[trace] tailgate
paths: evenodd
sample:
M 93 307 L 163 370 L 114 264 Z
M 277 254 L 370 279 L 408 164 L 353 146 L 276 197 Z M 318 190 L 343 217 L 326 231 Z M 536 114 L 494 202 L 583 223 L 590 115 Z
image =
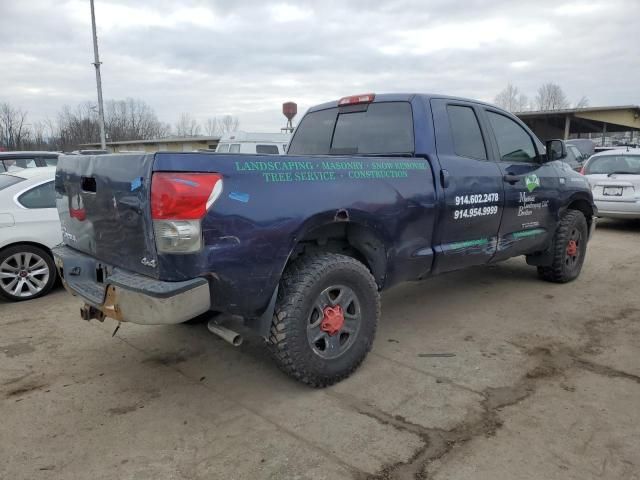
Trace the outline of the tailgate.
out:
M 57 167 L 55 184 L 57 207 L 61 221 L 64 244 L 114 266 L 119 266 L 131 271 L 157 277 L 157 262 L 149 204 L 151 172 L 155 155 L 127 154 L 88 156 L 78 155 L 60 156 Z

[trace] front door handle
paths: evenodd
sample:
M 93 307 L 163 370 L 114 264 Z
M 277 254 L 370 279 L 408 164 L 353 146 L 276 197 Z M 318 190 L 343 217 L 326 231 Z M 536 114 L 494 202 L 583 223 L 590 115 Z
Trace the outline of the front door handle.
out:
M 508 183 L 512 185 L 518 182 L 521 178 L 520 176 L 516 175 L 509 174 L 505 174 L 503 177 L 503 180 Z

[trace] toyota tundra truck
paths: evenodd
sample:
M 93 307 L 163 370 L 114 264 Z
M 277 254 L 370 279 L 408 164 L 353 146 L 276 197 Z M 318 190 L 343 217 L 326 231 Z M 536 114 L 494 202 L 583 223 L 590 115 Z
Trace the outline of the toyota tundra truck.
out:
M 66 289 L 83 300 L 82 318 L 146 324 L 175 324 L 211 315 L 210 330 L 237 345 L 240 335 L 219 320 L 239 315 L 247 329 L 262 337 L 280 368 L 296 379 L 315 387 L 325 387 L 347 377 L 360 365 L 371 348 L 381 311 L 380 292 L 400 283 L 524 255 L 543 280 L 566 283 L 580 275 L 597 212 L 587 180 L 560 161 L 567 154 L 562 140 L 550 140 L 544 145 L 517 117 L 492 105 L 466 99 L 426 94 L 368 94 L 347 97 L 309 109 L 296 129 L 286 155 L 267 155 L 200 152 L 61 156 L 54 181 L 64 243 L 54 250 L 56 264 Z

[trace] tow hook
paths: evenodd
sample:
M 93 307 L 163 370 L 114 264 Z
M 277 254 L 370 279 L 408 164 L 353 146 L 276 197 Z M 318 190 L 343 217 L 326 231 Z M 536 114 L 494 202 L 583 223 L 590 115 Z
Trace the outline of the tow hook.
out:
M 236 347 L 240 346 L 243 342 L 243 337 L 239 333 L 225 327 L 216 323 L 215 318 L 208 321 L 207 327 L 210 332 L 216 335 L 226 341 L 233 346 Z
M 104 313 L 98 309 L 90 305 L 85 303 L 80 310 L 80 315 L 83 320 L 89 321 L 92 319 L 96 319 L 101 322 L 103 322 L 105 317 Z

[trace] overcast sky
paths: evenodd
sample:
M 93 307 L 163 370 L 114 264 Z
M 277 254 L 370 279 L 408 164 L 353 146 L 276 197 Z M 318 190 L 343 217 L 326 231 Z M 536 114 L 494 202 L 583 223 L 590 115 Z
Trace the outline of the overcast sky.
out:
M 544 0 L 528 1 L 506 0 L 386 0 L 382 2 L 359 0 L 336 0 L 283 2 L 264 0 L 177 1 L 161 0 L 95 0 L 105 99 L 140 98 L 150 104 L 164 122 L 175 123 L 181 112 L 190 112 L 201 121 L 210 116 L 233 114 L 240 118 L 242 130 L 277 131 L 284 123 L 280 105 L 289 99 L 298 103 L 300 116 L 308 106 L 351 94 L 369 92 L 431 92 L 452 94 L 490 101 L 510 81 L 532 98 L 542 82 L 559 82 L 573 103 L 586 94 L 591 105 L 640 104 L 640 0 Z M 96 99 L 89 0 L 0 0 L 0 100 L 27 109 L 30 122 L 54 115 L 64 105 Z

